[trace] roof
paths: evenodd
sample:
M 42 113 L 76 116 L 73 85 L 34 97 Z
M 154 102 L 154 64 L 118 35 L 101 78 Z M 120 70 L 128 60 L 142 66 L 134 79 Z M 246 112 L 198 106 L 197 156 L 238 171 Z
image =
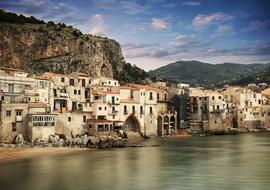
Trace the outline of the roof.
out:
M 266 89 L 261 92 L 262 96 L 270 96 L 270 88 L 268 88 Z
M 129 83 L 123 86 L 126 87 L 132 87 L 138 89 L 143 89 L 149 91 L 161 91 L 159 92 L 163 91 L 164 91 L 164 90 L 154 87 L 145 85 L 137 84 Z
M 93 84 L 90 86 L 97 87 L 117 87 L 115 86 L 107 85 L 97 84 Z
M 115 92 L 109 91 L 103 91 L 97 90 L 93 90 L 92 89 L 91 94 L 120 94 Z
M 133 87 L 127 86 L 120 86 L 120 89 L 125 89 L 134 90 L 138 90 L 138 89 Z
M 205 97 L 213 95 L 218 95 L 222 96 L 223 95 L 216 91 L 204 91 L 202 92 L 196 92 L 190 93 L 190 95 L 188 96 L 192 97 L 196 96 L 197 97 Z

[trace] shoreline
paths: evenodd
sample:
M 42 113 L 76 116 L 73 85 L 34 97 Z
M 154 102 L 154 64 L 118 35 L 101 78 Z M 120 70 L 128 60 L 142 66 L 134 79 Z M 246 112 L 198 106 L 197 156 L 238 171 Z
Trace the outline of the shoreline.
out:
M 30 148 L 32 147 L 22 148 L 6 148 L 0 147 L 0 165 L 3 164 L 10 162 L 15 161 L 26 159 L 30 159 L 42 157 L 48 157 L 58 155 L 65 155 L 74 153 L 79 152 L 91 151 L 93 149 L 87 148 L 78 148 L 58 147 L 38 147 Z

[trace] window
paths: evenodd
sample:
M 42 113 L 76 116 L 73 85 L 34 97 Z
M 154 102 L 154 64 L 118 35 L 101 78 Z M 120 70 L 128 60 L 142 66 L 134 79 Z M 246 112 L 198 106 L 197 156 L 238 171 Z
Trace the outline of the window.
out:
M 63 83 L 65 82 L 65 78 L 62 77 L 61 80 L 62 84 Z
M 79 89 L 78 92 L 79 96 L 81 93 L 81 91 Z
M 43 89 L 47 88 L 47 82 L 45 81 L 41 81 L 39 82 L 39 86 L 42 90 Z
M 16 123 L 12 123 L 12 132 L 16 132 L 17 127 L 16 129 Z
M 154 114 L 153 113 L 153 110 L 151 106 L 150 108 L 150 115 Z
M 133 90 L 130 91 L 131 95 L 130 93 L 130 98 L 133 99 L 134 97 Z
M 151 91 L 150 94 L 149 100 L 153 100 L 153 93 Z
M 85 87 L 85 79 L 82 79 L 82 87 Z
M 104 107 L 104 110 L 106 110 L 106 107 Z
M 102 110 L 102 107 L 97 108 L 100 110 Z
M 8 91 L 9 93 L 13 93 L 14 91 L 14 84 L 8 84 Z
M 167 100 L 167 94 L 164 95 L 165 100 Z
M 221 96 L 219 96 L 219 99 L 221 99 Z
M 140 106 L 140 114 L 143 114 L 143 106 Z
M 74 95 L 77 95 L 77 90 L 74 90 Z
M 68 117 L 68 122 L 71 122 L 71 117 Z
M 109 84 L 111 84 L 111 81 L 108 81 Z
M 159 93 L 157 93 L 157 100 L 159 100 Z
M 132 106 L 132 113 L 135 114 L 135 106 Z
M 115 85 L 117 85 L 117 82 L 115 82 Z
M 217 110 L 219 110 L 219 105 L 217 105 Z
M 84 114 L 83 118 L 83 122 L 86 122 L 86 116 Z
M 11 111 L 9 110 L 6 111 L 6 116 L 9 116 L 7 117 L 11 116 Z
M 124 105 L 124 114 L 127 114 L 127 107 L 128 106 Z
M 74 79 L 70 79 L 70 85 L 74 86 Z
M 22 116 L 22 110 L 16 110 L 16 116 Z
M 212 96 L 212 100 L 215 100 L 215 98 L 216 97 Z

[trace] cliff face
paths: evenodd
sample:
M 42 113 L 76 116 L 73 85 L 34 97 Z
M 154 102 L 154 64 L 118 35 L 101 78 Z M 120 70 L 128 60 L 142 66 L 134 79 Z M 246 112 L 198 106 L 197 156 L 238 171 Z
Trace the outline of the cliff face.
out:
M 92 77 L 105 76 L 112 77 L 122 71 L 122 69 L 125 64 L 124 58 L 122 54 L 120 45 L 115 41 L 110 39 L 89 35 L 84 35 L 78 30 L 71 27 L 46 23 L 48 24 L 33 24 L 31 23 L 19 24 L 0 22 L 0 66 L 7 67 L 17 68 L 26 70 L 31 73 L 41 73 L 47 71 L 66 74 L 75 71 L 82 72 L 88 74 Z

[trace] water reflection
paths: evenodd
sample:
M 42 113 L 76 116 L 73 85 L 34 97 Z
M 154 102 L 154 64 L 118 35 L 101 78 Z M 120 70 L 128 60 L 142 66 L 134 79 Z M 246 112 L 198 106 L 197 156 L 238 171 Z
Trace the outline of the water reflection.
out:
M 131 189 L 235 189 L 242 189 L 246 190 L 251 189 L 270 189 L 270 164 L 269 160 L 270 154 L 270 134 L 246 134 L 248 135 L 216 137 L 195 137 L 183 139 L 176 138 L 162 139 L 156 140 L 163 145 L 159 147 L 137 148 L 131 148 L 93 151 L 85 152 L 74 155 L 59 156 L 52 158 L 46 157 L 38 159 L 15 162 L 4 165 L 0 165 L 0 179 L 1 189 L 25 189 L 29 190 L 44 189 Z

